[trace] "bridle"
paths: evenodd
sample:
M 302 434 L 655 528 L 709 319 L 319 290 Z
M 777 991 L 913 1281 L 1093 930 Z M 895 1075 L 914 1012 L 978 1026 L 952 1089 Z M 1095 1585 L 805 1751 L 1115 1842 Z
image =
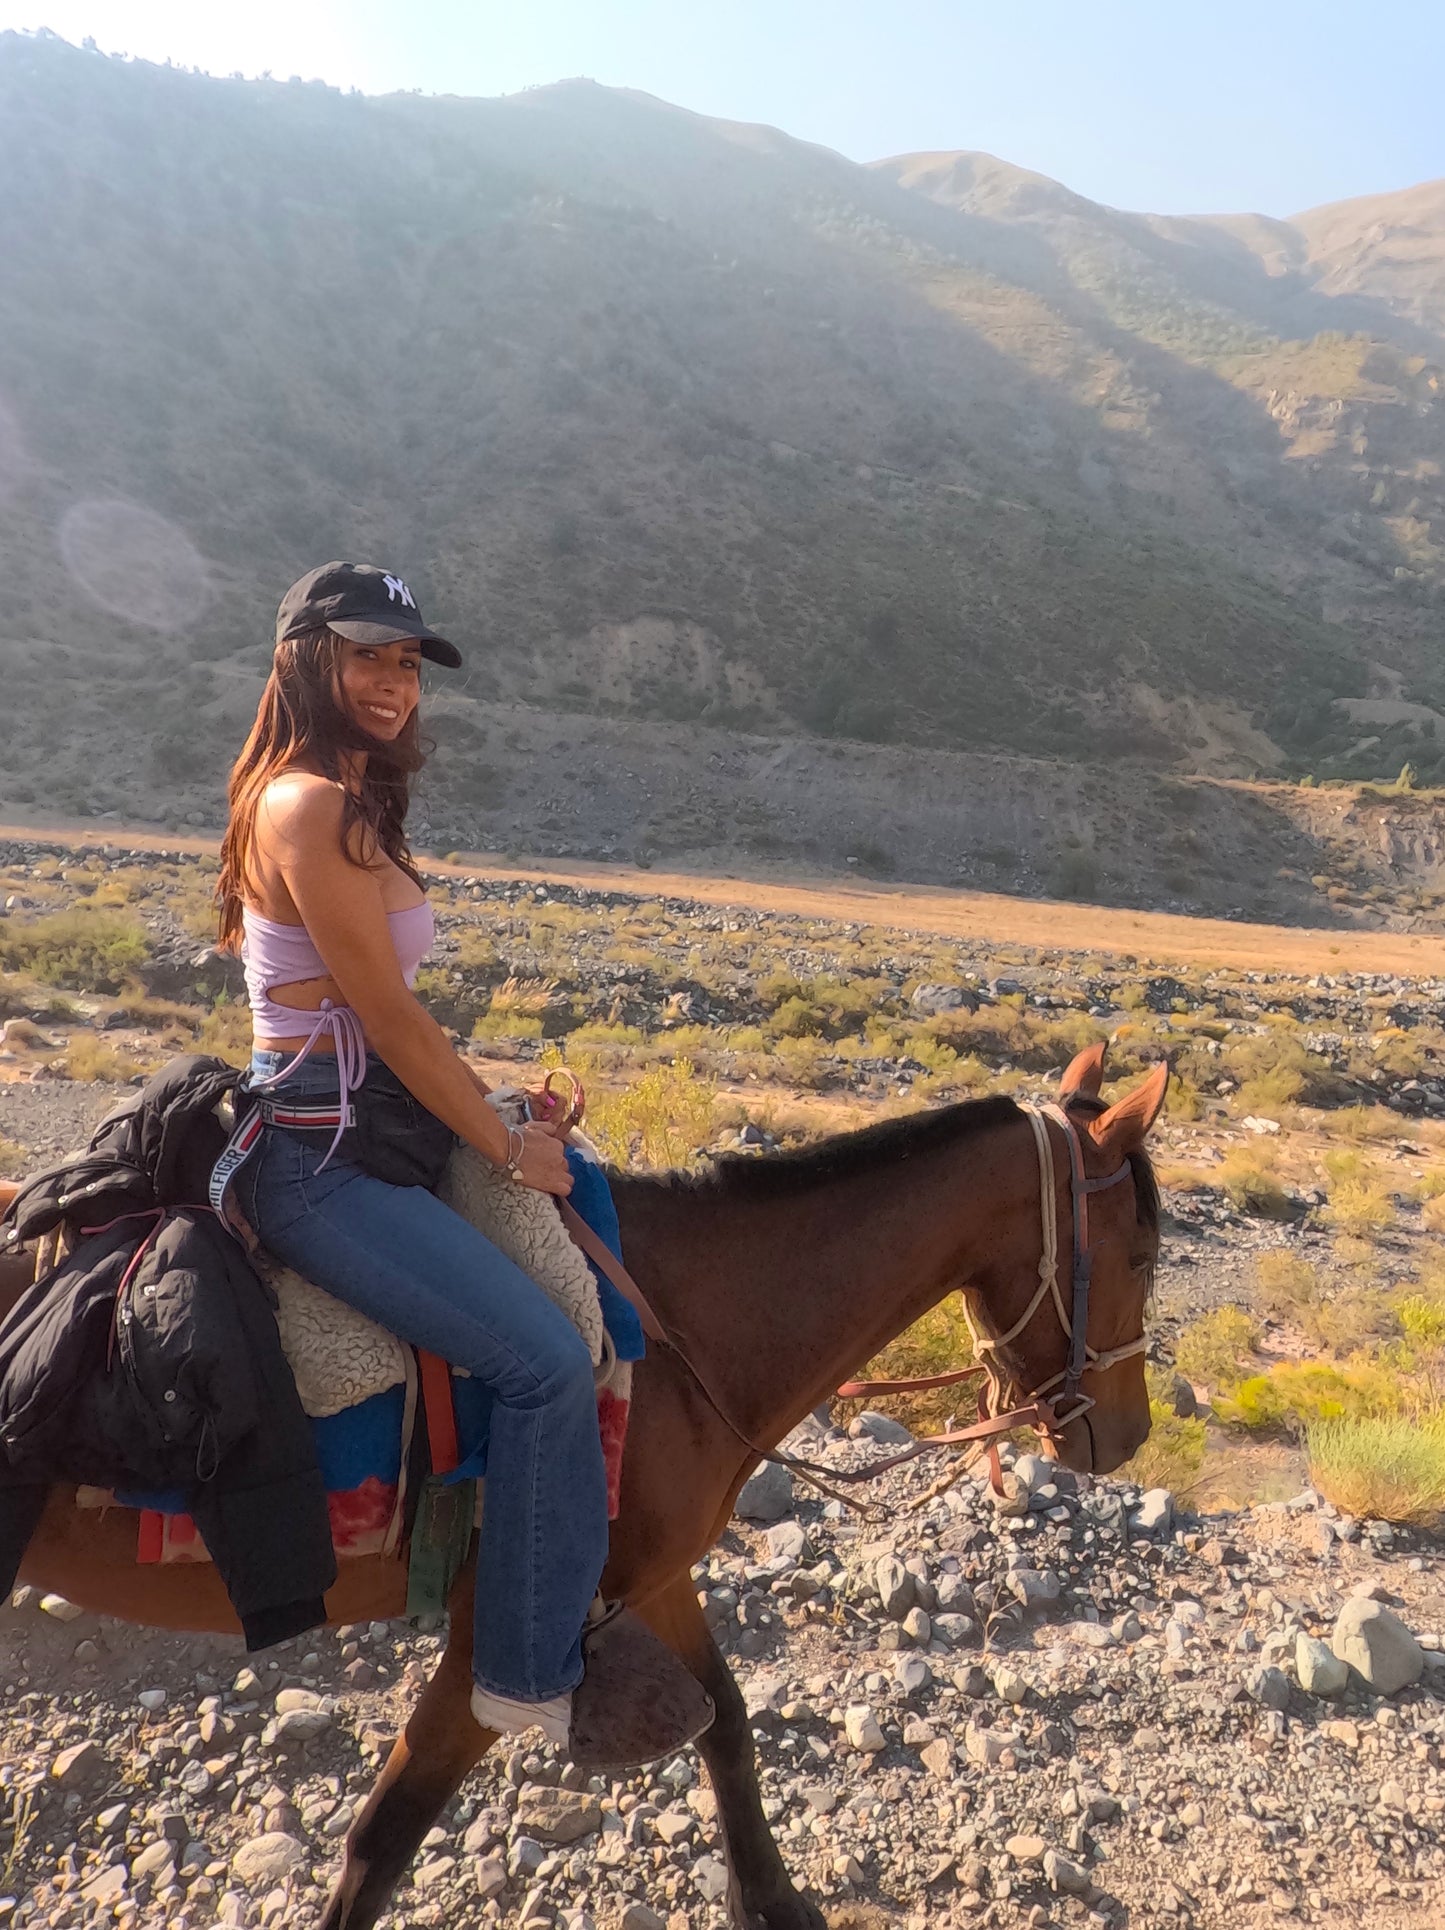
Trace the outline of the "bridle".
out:
M 964 1316 L 979 1360 L 970 1367 L 916 1379 L 849 1381 L 836 1391 L 845 1398 L 931 1389 L 981 1378 L 977 1423 L 916 1440 L 909 1449 L 854 1471 L 827 1470 L 832 1480 L 864 1480 L 937 1447 L 986 1443 L 994 1488 L 1002 1488 L 996 1441 L 1016 1428 L 1029 1426 L 1058 1445 L 1066 1428 L 1097 1404 L 1081 1387 L 1086 1371 L 1101 1372 L 1146 1350 L 1146 1332 L 1116 1348 L 1100 1351 L 1090 1345 L 1087 1338 L 1094 1247 L 1090 1237 L 1089 1199 L 1133 1176 L 1127 1159 L 1111 1174 L 1092 1178 L 1086 1173 L 1080 1131 L 1059 1105 L 1020 1106 L 1033 1132 L 1039 1167 L 1041 1244 L 1037 1286 L 1026 1307 L 1005 1333 L 991 1337 L 980 1332 L 964 1296 Z M 997 1357 L 1032 1321 L 1046 1301 L 1050 1299 L 1069 1348 L 1065 1366 L 1009 1407 L 1005 1402 L 1019 1384 Z M 1054 1166 L 1047 1123 L 1052 1119 L 1063 1131 L 1069 1159 L 1071 1229 L 1070 1307 L 1066 1310 L 1060 1284 Z
M 1147 1340 L 1143 1330 L 1135 1340 L 1101 1353 L 1089 1345 L 1087 1336 L 1094 1249 L 1090 1241 L 1089 1198 L 1133 1176 L 1127 1159 L 1113 1174 L 1090 1178 L 1084 1170 L 1080 1133 L 1061 1106 L 1024 1107 L 1034 1136 L 1040 1169 L 1042 1247 L 1038 1287 L 1025 1310 L 1006 1333 L 990 1339 L 978 1331 L 965 1300 L 964 1316 L 987 1377 L 990 1414 L 997 1413 L 1007 1382 L 991 1357 L 1020 1335 L 1048 1296 L 1070 1347 L 1065 1367 L 1025 1397 L 1039 1404 L 1044 1431 L 1056 1433 L 1097 1403 L 1080 1389 L 1085 1370 L 1103 1371 L 1146 1350 Z M 1062 1127 L 1069 1156 L 1072 1230 L 1071 1313 L 1066 1311 L 1060 1291 L 1056 1220 L 1052 1209 L 1053 1165 L 1046 1121 L 1051 1118 Z M 1074 1404 L 1066 1414 L 1056 1412 L 1050 1390 L 1062 1381 L 1057 1400 Z
M 914 1379 L 849 1381 L 836 1391 L 844 1398 L 926 1390 L 981 1379 L 976 1423 L 917 1440 L 903 1451 L 849 1470 L 820 1465 L 776 1449 L 765 1449 L 735 1425 L 687 1354 L 671 1339 L 631 1275 L 564 1202 L 559 1205 L 572 1236 L 638 1310 L 647 1334 L 670 1349 L 731 1433 L 757 1457 L 780 1464 L 836 1499 L 848 1500 L 826 1484 L 863 1482 L 941 1446 L 986 1444 L 995 1490 L 1002 1489 L 996 1442 L 1003 1436 L 1025 1425 L 1058 1444 L 1066 1428 L 1097 1404 L 1081 1387 L 1085 1372 L 1101 1372 L 1146 1350 L 1146 1333 L 1114 1349 L 1096 1350 L 1087 1341 L 1094 1248 L 1090 1236 L 1090 1199 L 1133 1176 L 1129 1159 L 1107 1176 L 1091 1177 L 1086 1173 L 1080 1131 L 1060 1105 L 1024 1105 L 1020 1108 L 1031 1126 L 1039 1167 L 1041 1244 L 1037 1286 L 1026 1307 L 1005 1333 L 991 1337 L 980 1331 L 964 1298 L 964 1313 L 978 1360 L 968 1367 Z M 1069 1345 L 1065 1366 L 1011 1406 L 1005 1404 L 1019 1383 L 998 1356 L 1030 1323 L 1049 1299 Z M 1066 1308 L 1061 1288 L 1055 1178 L 1048 1121 L 1062 1128 L 1069 1159 L 1071 1229 L 1070 1305 Z

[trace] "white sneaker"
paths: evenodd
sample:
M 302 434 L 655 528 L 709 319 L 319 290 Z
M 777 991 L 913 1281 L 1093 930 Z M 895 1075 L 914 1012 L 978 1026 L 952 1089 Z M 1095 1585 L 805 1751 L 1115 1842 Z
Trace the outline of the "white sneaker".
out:
M 548 1742 L 559 1748 L 567 1747 L 570 1728 L 572 1696 L 568 1693 L 545 1701 L 532 1701 L 498 1695 L 474 1685 L 471 1700 L 471 1714 L 481 1728 L 501 1734 L 519 1734 L 535 1728 L 541 1729 Z

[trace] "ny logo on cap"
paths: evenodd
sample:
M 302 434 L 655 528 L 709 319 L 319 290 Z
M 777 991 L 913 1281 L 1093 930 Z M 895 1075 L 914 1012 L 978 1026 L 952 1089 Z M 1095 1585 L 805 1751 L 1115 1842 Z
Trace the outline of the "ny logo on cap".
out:
M 407 585 L 400 579 L 390 574 L 386 574 L 383 579 L 388 592 L 389 603 L 399 598 L 404 606 L 413 609 L 417 607 Z

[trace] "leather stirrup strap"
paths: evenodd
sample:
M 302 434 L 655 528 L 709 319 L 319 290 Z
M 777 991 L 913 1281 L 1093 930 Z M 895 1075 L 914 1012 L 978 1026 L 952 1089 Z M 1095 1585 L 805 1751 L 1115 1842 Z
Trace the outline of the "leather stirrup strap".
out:
M 451 1368 L 439 1356 L 421 1349 L 416 1349 L 426 1421 L 432 1474 L 451 1473 L 459 1464 L 459 1447 L 453 1396 Z

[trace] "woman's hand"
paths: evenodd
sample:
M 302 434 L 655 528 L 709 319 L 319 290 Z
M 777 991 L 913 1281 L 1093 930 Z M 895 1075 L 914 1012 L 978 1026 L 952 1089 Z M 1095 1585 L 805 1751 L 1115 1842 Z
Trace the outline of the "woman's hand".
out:
M 516 1162 L 521 1184 L 549 1194 L 564 1197 L 571 1192 L 573 1185 L 572 1175 L 567 1165 L 563 1145 L 546 1125 L 530 1122 L 521 1128 L 522 1149 Z

